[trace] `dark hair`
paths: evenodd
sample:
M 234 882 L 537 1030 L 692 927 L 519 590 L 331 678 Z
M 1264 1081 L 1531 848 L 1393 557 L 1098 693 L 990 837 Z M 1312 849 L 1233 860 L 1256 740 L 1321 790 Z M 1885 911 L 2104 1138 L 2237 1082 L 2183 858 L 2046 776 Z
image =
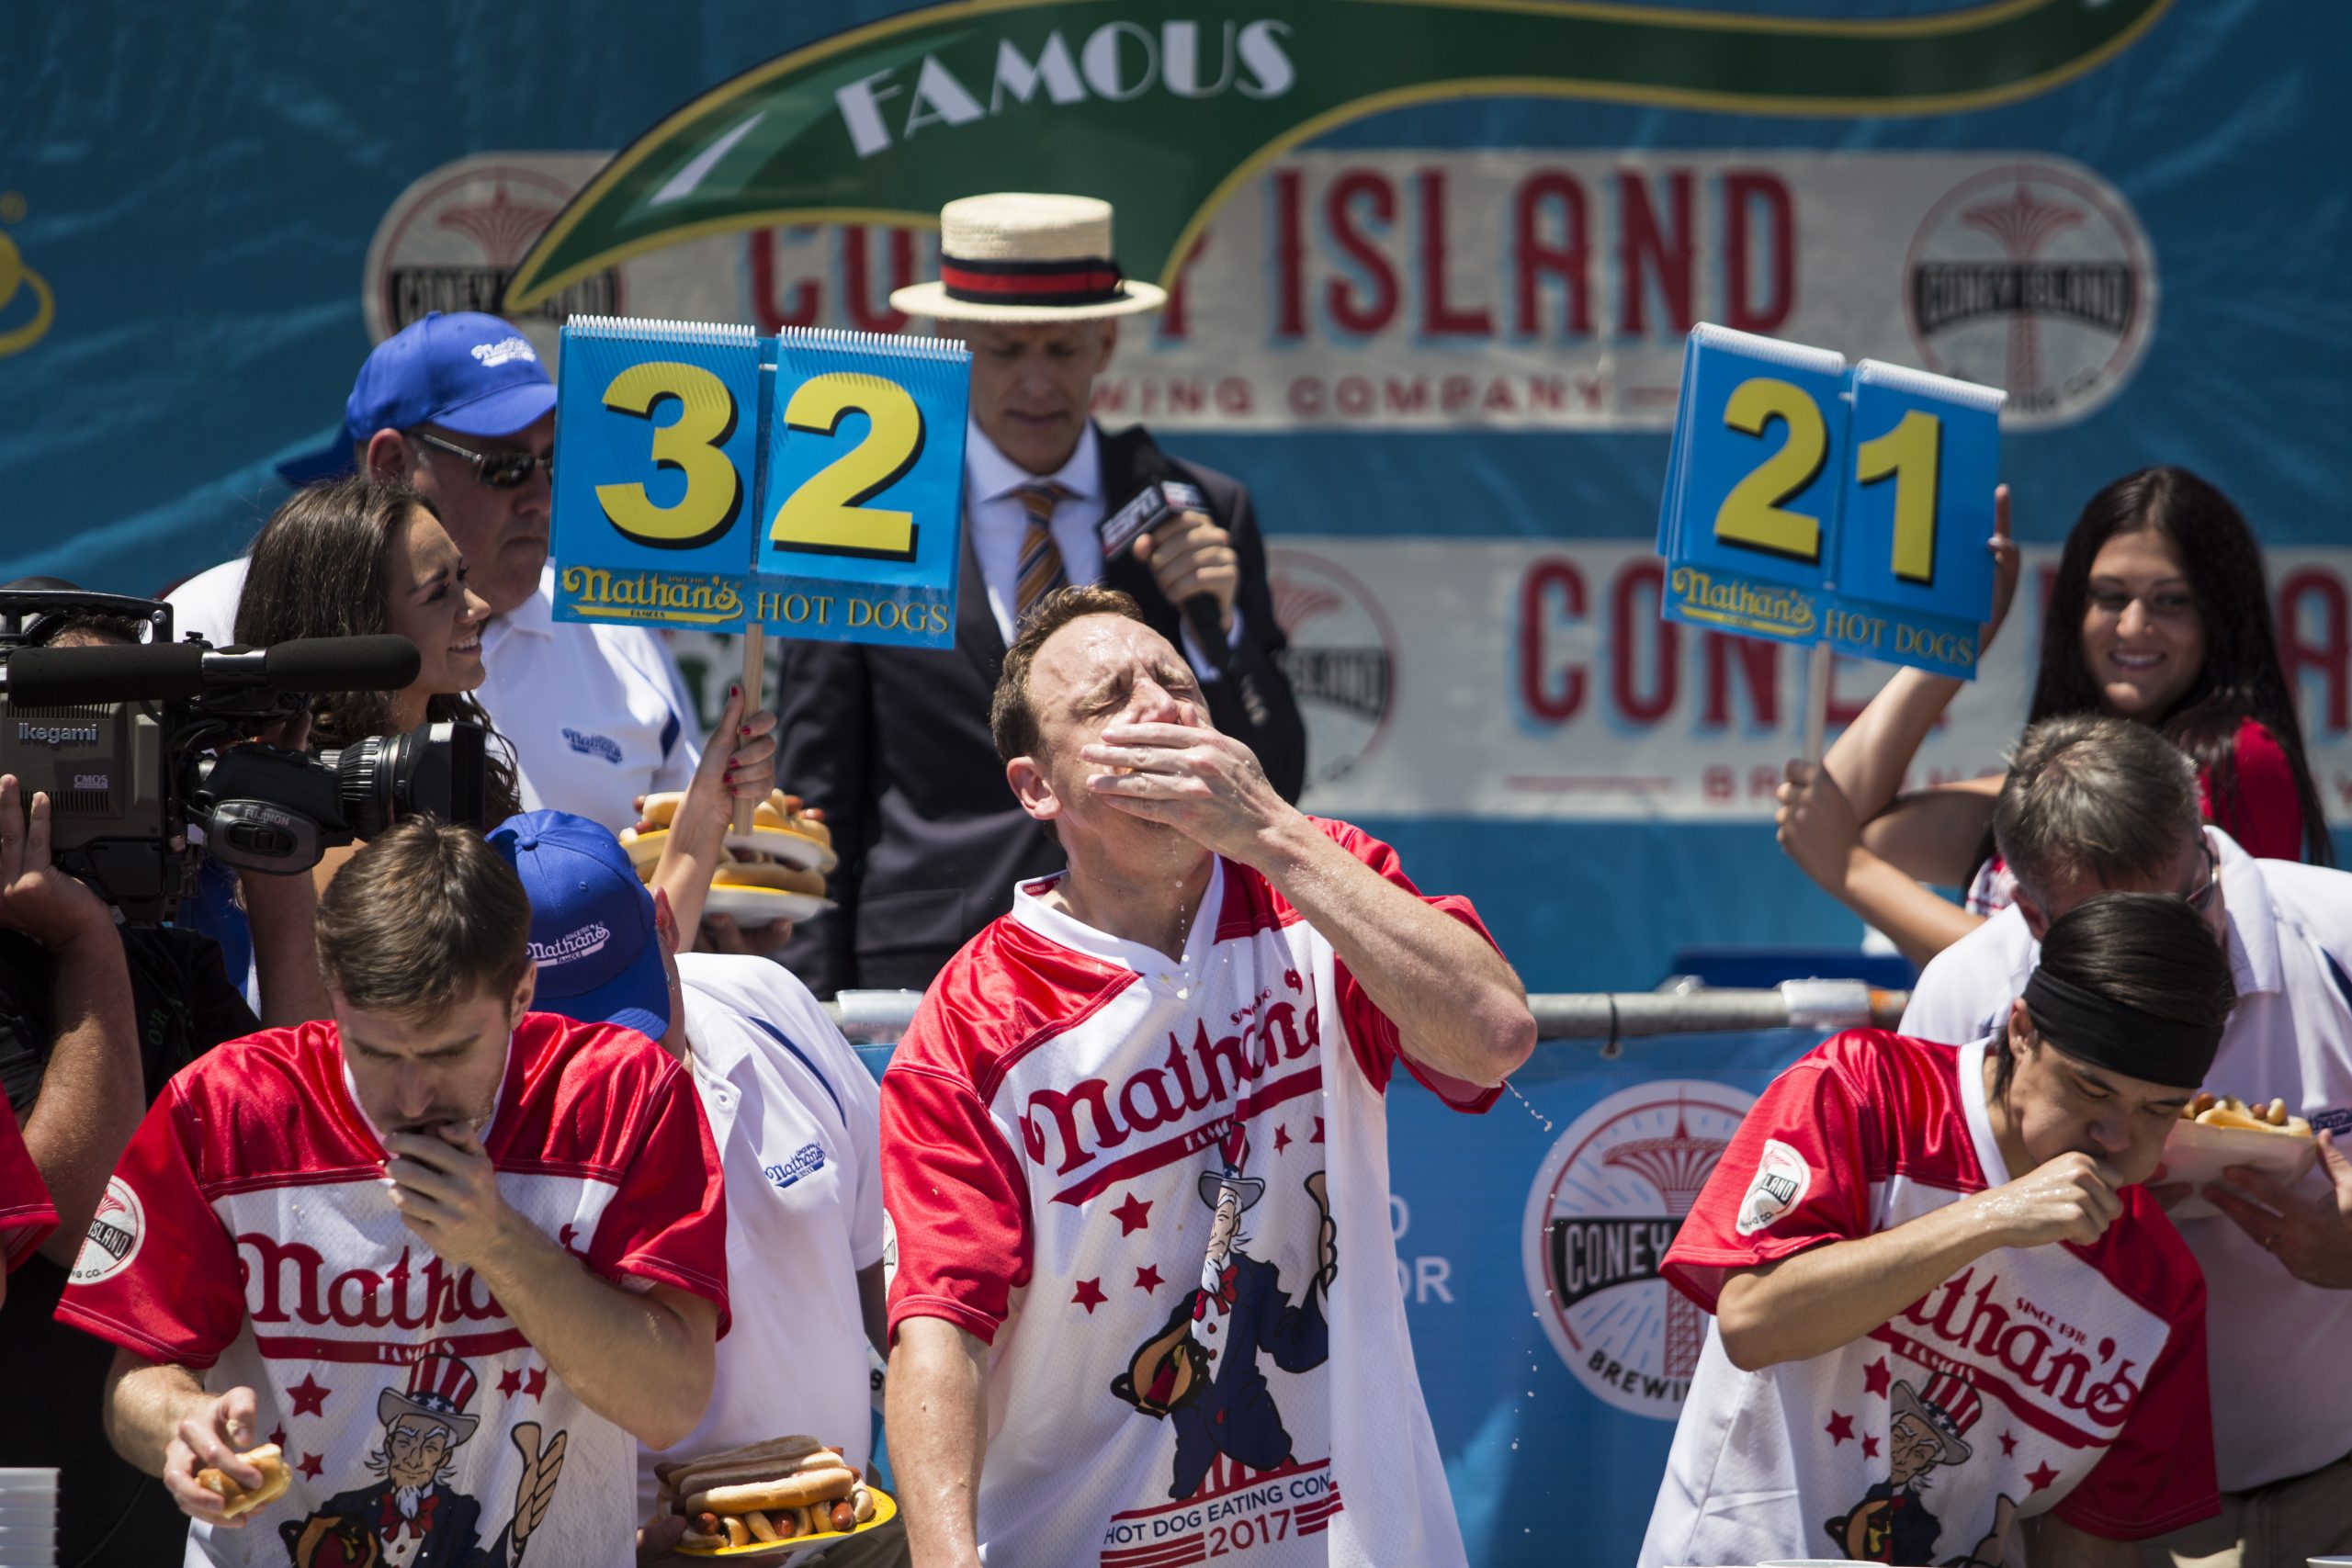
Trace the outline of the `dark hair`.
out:
M 514 869 L 475 831 L 420 816 L 401 818 L 379 834 L 343 866 L 320 898 L 315 931 L 316 956 L 324 984 L 356 1009 L 388 1011 L 412 1021 L 435 1018 L 480 990 L 502 997 L 511 994 L 528 965 L 529 900 Z
M 1053 591 L 1039 601 L 1022 620 L 1012 645 L 1008 649 L 992 697 L 989 717 L 992 735 L 1001 760 L 1008 762 L 1017 757 L 1034 755 L 1041 741 L 1038 725 L 1029 696 L 1029 677 L 1037 652 L 1050 637 L 1071 622 L 1088 615 L 1110 615 L 1145 624 L 1145 616 L 1134 598 L 1121 591 L 1088 585 L 1070 585 Z
M 2226 952 L 2202 917 L 2184 898 L 2167 894 L 2115 891 L 2090 897 L 2050 923 L 2041 942 L 2036 966 L 2052 977 L 2096 995 L 2117 1007 L 2176 1023 L 2217 1030 L 2223 1028 L 2237 998 Z M 2006 1091 L 2013 1067 L 2005 1021 L 1996 1032 L 1996 1096 Z
M 2235 736 L 2248 717 L 2268 729 L 2290 761 L 2301 809 L 2307 862 L 2332 865 L 2333 852 L 2324 812 L 2308 764 L 2294 698 L 2279 660 L 2267 584 L 2258 546 L 2240 512 L 2222 491 L 2186 468 L 2166 466 L 2142 469 L 2108 484 L 2086 502 L 2066 541 L 2045 610 L 2040 667 L 2028 722 L 2101 708 L 2100 692 L 2082 656 L 2082 633 L 2092 565 L 2103 546 L 2118 536 L 2152 531 L 2171 545 L 2192 588 L 2205 638 L 2205 658 L 2191 687 L 2154 728 L 2190 757 L 2206 780 L 2216 822 L 2228 829 L 2246 816 L 2234 765 Z
M 47 647 L 63 646 L 70 637 L 85 646 L 93 641 L 106 645 L 139 644 L 145 640 L 147 623 L 134 617 L 76 612 L 41 622 L 36 645 Z
M 428 498 L 407 485 L 362 474 L 299 490 L 281 505 L 255 538 L 235 621 L 237 642 L 264 648 L 293 638 L 380 634 L 389 631 L 390 594 L 388 562 L 398 532 L 418 510 L 439 521 L 440 513 Z M 314 750 L 333 750 L 395 731 L 393 692 L 348 692 L 316 695 L 310 742 Z M 488 821 L 499 822 L 521 808 L 510 751 L 501 739 L 490 748 Z M 468 721 L 493 729 L 488 715 L 470 694 L 435 694 L 427 700 L 426 716 L 430 722 Z

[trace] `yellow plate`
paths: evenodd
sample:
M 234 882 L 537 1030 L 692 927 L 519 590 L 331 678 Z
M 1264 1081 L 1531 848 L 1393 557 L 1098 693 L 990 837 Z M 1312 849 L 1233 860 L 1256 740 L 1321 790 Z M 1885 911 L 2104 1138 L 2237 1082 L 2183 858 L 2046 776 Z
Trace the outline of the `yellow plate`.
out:
M 748 853 L 763 855 L 790 866 L 830 874 L 839 863 L 835 852 L 811 837 L 780 829 L 758 828 L 748 833 L 727 832 L 722 840 L 728 848 Z M 643 834 L 628 833 L 620 840 L 641 875 L 647 874 L 662 854 L 670 829 L 657 829 Z
M 681 1546 L 675 1549 L 683 1555 L 704 1558 L 733 1558 L 757 1555 L 778 1558 L 777 1568 L 787 1568 L 787 1564 L 803 1560 L 799 1557 L 784 1557 L 779 1554 L 801 1552 L 813 1557 L 821 1549 L 878 1528 L 894 1518 L 898 1511 L 894 1500 L 881 1489 L 869 1487 L 876 1503 L 874 1517 L 849 1532 L 823 1531 L 775 1542 L 756 1542 L 739 1547 L 695 1548 Z
M 763 926 L 779 919 L 800 920 L 835 907 L 831 901 L 815 895 L 757 886 L 715 884 L 709 888 L 705 906 L 706 911 L 730 915 L 748 927 Z

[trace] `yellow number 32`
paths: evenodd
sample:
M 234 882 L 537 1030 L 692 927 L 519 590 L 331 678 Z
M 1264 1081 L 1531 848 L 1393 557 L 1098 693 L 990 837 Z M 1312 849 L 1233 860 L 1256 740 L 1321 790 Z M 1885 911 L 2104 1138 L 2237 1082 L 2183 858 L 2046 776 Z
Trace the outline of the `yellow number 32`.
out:
M 668 400 L 681 404 L 679 418 L 653 429 L 651 453 L 656 467 L 683 472 L 686 491 L 673 506 L 656 506 L 640 483 L 598 485 L 594 491 L 607 518 L 617 530 L 635 542 L 654 548 L 688 549 L 707 544 L 724 535 L 741 512 L 743 496 L 742 476 L 722 448 L 734 432 L 738 417 L 736 400 L 722 378 L 709 371 L 688 363 L 649 361 L 633 366 L 616 376 L 605 391 L 603 404 L 615 412 L 650 419 L 656 406 Z

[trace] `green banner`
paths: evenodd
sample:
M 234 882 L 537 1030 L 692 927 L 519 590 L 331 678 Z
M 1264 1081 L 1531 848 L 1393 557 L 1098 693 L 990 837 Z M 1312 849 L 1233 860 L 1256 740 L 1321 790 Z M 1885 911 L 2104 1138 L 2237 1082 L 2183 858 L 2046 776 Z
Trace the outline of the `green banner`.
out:
M 1401 105 L 1469 96 L 1555 96 L 1749 114 L 1879 117 L 1950 113 L 2036 96 L 2096 67 L 2152 25 L 2168 0 L 2001 0 L 1931 16 L 1864 22 L 1744 17 L 1668 7 L 1515 0 L 1293 0 L 1262 7 L 1228 0 L 977 0 L 922 9 L 839 35 L 744 73 L 680 109 L 629 146 L 577 197 L 521 263 L 506 292 L 506 309 L 522 311 L 570 284 L 647 250 L 712 233 L 778 224 L 836 221 L 932 224 L 946 200 L 990 190 L 1030 189 L 1095 195 L 1117 203 L 1121 260 L 1130 273 L 1170 286 L 1193 238 L 1226 195 L 1279 152 L 1344 122 Z

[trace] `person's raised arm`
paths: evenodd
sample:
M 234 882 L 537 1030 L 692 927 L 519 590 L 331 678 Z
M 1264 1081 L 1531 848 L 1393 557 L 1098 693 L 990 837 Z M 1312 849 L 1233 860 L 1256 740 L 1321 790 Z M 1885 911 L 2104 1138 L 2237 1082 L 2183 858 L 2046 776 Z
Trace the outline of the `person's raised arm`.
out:
M 0 774 L 0 923 L 39 942 L 51 956 L 54 1036 L 40 1095 L 22 1126 L 23 1142 L 50 1194 L 59 1223 L 40 1250 L 61 1267 L 71 1268 L 114 1167 L 144 1112 L 143 1078 L 127 961 L 110 909 L 88 887 L 54 867 L 51 859 L 51 805 L 46 793 L 36 793 L 28 812 L 17 778 Z
M 885 1424 L 914 1568 L 977 1568 L 977 1495 L 985 1449 L 986 1348 L 975 1334 L 944 1319 L 917 1316 L 901 1320 L 887 1381 Z
M 1716 1304 L 1717 1328 L 1726 1355 L 1737 1368 L 1749 1371 L 1826 1354 L 1866 1336 L 1974 1259 L 1999 1248 L 2066 1241 L 2091 1245 L 2121 1211 L 2111 1169 L 2075 1152 L 2048 1162 L 2025 1177 L 1961 1200 L 1889 1230 L 1812 1248 L 1763 1266 L 1730 1271 L 1724 1280 Z
M 403 1221 L 448 1264 L 474 1269 L 551 1371 L 588 1406 L 653 1449 L 668 1448 L 690 1435 L 707 1409 L 714 1381 L 717 1306 L 699 1295 L 662 1283 L 636 1292 L 603 1280 L 503 1201 L 491 1160 L 469 1128 L 445 1124 L 436 1134 L 387 1134 L 382 1141 L 392 1157 L 386 1167 Z
M 1873 852 L 1865 842 L 1851 806 L 1828 773 L 1792 760 L 1777 794 L 1776 835 L 1781 849 L 1822 887 L 1886 935 L 1905 956 L 1924 966 L 1937 954 L 1972 931 L 1982 920 L 1920 883 L 1913 874 Z
M 666 894 L 679 930 L 690 939 L 700 925 L 713 874 L 725 861 L 724 840 L 737 800 L 767 801 L 775 785 L 775 716 L 764 711 L 744 716 L 745 698 L 740 684 L 732 686 L 716 728 L 670 823 L 669 833 L 650 886 Z
M 1396 1025 L 1405 1054 L 1446 1076 L 1483 1086 L 1497 1085 L 1532 1054 L 1537 1032 L 1518 976 L 1485 937 L 1374 871 L 1278 796 L 1249 747 L 1211 728 L 1170 724 L 1114 725 L 1080 753 L 1084 760 L 1132 771 L 1097 774 L 1088 785 L 1135 814 L 1170 824 L 1207 849 L 1255 868 L 1326 938 L 1375 1005 Z

